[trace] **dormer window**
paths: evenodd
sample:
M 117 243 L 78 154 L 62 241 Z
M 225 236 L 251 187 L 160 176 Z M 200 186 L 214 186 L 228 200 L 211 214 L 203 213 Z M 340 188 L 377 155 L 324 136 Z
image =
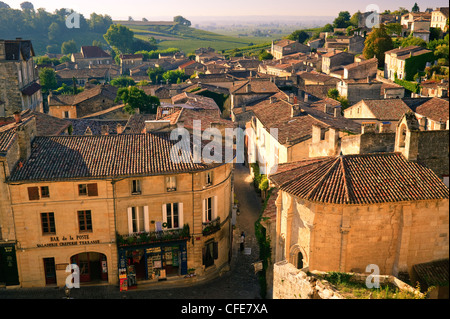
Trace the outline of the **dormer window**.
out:
M 176 176 L 170 176 L 166 177 L 166 190 L 169 192 L 176 191 L 177 189 L 176 180 Z

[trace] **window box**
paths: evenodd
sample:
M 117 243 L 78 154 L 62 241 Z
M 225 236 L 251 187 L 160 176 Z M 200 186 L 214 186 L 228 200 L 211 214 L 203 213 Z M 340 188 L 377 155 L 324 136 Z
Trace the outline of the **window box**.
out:
M 202 223 L 202 232 L 203 236 L 207 236 L 215 233 L 221 229 L 220 217 L 219 217 L 215 220 L 210 222 L 206 222 Z
M 190 229 L 188 224 L 186 224 L 180 229 L 176 229 L 160 231 L 150 232 L 143 232 L 134 234 L 124 235 L 117 234 L 116 237 L 118 247 L 123 247 L 141 245 L 173 241 L 188 240 L 190 239 Z

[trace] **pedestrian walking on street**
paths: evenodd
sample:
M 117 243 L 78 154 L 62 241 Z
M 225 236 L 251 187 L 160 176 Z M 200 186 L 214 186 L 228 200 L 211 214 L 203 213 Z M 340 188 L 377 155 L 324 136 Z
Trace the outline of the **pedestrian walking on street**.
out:
M 241 233 L 240 244 L 240 251 L 243 251 L 244 249 L 245 237 L 245 233 L 243 232 Z

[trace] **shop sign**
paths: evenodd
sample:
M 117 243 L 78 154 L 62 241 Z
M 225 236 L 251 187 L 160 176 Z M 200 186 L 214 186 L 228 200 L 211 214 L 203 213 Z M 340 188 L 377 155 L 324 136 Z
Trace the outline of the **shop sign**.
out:
M 90 240 L 89 235 L 85 234 L 83 235 L 77 235 L 71 236 L 73 235 L 58 237 L 60 236 L 54 236 L 50 237 L 50 243 L 41 244 L 37 244 L 38 249 L 39 248 L 50 247 L 73 246 L 84 245 L 95 244 L 99 244 L 101 240 Z

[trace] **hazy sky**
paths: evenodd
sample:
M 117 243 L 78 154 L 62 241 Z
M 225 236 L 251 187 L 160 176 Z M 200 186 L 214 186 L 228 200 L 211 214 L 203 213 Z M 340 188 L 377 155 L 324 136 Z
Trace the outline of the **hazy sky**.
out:
M 29 0 L 36 8 L 44 8 L 52 13 L 55 9 L 69 8 L 81 13 L 87 17 L 93 12 L 110 15 L 114 19 L 125 19 L 131 16 L 137 21 L 145 17 L 150 20 L 155 18 L 170 17 L 181 15 L 188 19 L 194 17 L 259 15 L 276 16 L 288 15 L 293 16 L 337 16 L 339 11 L 348 11 L 352 14 L 358 10 L 364 11 L 368 4 L 377 4 L 383 12 L 385 9 L 394 10 L 401 6 L 410 10 L 416 1 L 422 11 L 428 7 L 437 7 L 448 6 L 448 0 L 318 0 L 314 1 L 308 0 L 198 0 L 193 1 L 185 0 L 127 0 L 123 1 L 103 0 Z M 20 4 L 26 0 L 0 0 L 15 8 L 20 8 Z

